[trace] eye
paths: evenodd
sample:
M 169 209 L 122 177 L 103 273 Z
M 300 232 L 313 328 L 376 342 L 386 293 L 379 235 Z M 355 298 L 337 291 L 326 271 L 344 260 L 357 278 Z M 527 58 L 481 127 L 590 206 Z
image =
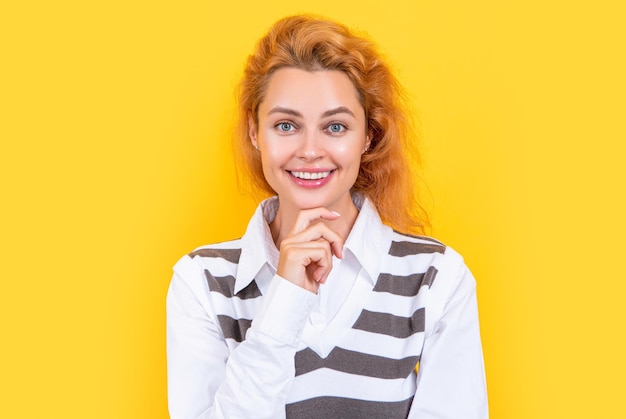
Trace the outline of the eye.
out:
M 331 123 L 327 128 L 328 131 L 333 134 L 337 134 L 341 133 L 346 130 L 346 126 L 340 123 Z
M 289 132 L 294 130 L 295 128 L 293 124 L 289 122 L 279 122 L 275 127 L 281 132 Z

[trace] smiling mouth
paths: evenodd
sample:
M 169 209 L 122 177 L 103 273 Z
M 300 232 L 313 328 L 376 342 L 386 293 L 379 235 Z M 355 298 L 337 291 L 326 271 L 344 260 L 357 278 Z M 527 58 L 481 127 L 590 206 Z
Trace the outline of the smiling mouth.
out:
M 323 179 L 327 177 L 336 170 L 330 170 L 332 171 L 316 172 L 291 171 L 288 172 L 292 175 L 297 178 L 305 180 L 318 180 Z

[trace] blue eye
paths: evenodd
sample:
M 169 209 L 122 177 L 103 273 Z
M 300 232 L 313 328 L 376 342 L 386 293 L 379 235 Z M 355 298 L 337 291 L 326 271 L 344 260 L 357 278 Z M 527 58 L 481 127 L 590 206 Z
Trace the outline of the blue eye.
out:
M 332 133 L 335 134 L 342 133 L 346 128 L 343 124 L 337 123 L 332 123 L 334 124 L 330 124 L 327 129 Z
M 284 132 L 288 132 L 292 130 L 294 128 L 292 124 L 288 122 L 281 122 L 276 125 L 279 131 Z

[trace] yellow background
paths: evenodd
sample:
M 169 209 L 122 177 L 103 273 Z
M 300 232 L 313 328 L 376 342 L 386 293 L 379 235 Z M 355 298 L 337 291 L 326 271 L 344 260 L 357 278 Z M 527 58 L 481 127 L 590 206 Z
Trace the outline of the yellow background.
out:
M 60 1 L 3 2 L 0 8 L 0 212 L 1 269 L 0 308 L 0 416 L 8 418 L 167 418 L 164 328 L 164 300 L 174 262 L 197 245 L 240 236 L 255 203 L 237 193 L 228 140 L 234 105 L 233 89 L 255 40 L 279 17 L 305 11 L 330 16 L 368 34 L 378 43 L 412 97 L 422 135 L 426 205 L 432 211 L 433 234 L 461 252 L 476 275 L 492 418 L 626 418 L 624 399 L 626 370 L 624 234 L 625 53 L 624 14 L 619 2 L 463 0 L 377 1 L 248 1 L 242 2 L 113 0 L 108 2 Z

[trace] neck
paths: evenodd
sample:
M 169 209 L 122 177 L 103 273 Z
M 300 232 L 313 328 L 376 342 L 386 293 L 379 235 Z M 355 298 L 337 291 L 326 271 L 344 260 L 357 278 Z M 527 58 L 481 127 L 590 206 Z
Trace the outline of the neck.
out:
M 345 242 L 356 220 L 359 211 L 352 201 L 351 197 L 348 194 L 347 199 L 332 206 L 327 207 L 329 210 L 338 212 L 341 216 L 335 220 L 326 220 L 322 221 L 330 228 L 337 232 Z M 280 249 L 280 245 L 283 239 L 287 237 L 292 230 L 301 209 L 292 205 L 280 203 L 275 219 L 270 223 L 270 228 L 274 242 L 277 248 Z

